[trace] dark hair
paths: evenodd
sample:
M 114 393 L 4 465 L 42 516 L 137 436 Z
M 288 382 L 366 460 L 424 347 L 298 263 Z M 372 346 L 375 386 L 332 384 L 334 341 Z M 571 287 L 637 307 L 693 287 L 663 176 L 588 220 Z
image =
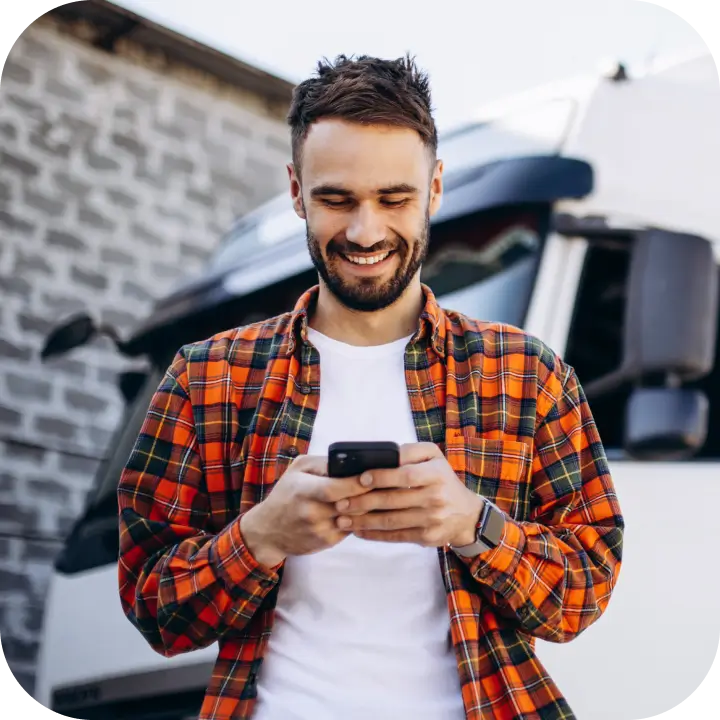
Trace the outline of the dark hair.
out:
M 295 88 L 287 119 L 291 128 L 292 158 L 299 172 L 303 145 L 311 124 L 320 119 L 333 117 L 364 124 L 381 124 L 407 128 L 417 131 L 434 159 L 437 149 L 437 132 L 432 113 L 428 75 L 418 69 L 410 54 L 392 61 L 364 55 L 354 59 L 340 54 L 332 63 L 326 59 L 318 63 L 316 75 L 302 82 Z

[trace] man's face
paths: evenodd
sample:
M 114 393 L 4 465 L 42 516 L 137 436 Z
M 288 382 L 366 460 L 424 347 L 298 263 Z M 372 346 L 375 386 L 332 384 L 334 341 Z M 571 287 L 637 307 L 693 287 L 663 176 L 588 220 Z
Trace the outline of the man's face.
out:
M 293 167 L 289 167 L 292 195 L 296 212 L 306 220 L 309 252 L 324 284 L 346 307 L 362 311 L 376 311 L 394 303 L 417 275 L 427 253 L 429 234 L 429 219 L 439 208 L 442 191 L 442 163 L 434 164 L 418 133 L 412 130 L 387 126 L 366 126 L 335 119 L 323 119 L 312 126 L 304 143 L 302 155 L 301 183 Z

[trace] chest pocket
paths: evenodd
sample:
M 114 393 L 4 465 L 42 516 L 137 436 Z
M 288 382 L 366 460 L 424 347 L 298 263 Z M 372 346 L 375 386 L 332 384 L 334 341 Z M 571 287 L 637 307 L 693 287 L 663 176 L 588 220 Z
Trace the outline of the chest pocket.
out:
M 446 444 L 446 456 L 449 463 L 458 476 L 468 488 L 484 497 L 515 519 L 520 521 L 528 519 L 530 509 L 529 505 L 532 458 L 531 446 L 520 441 L 482 438 L 461 435 L 447 439 Z

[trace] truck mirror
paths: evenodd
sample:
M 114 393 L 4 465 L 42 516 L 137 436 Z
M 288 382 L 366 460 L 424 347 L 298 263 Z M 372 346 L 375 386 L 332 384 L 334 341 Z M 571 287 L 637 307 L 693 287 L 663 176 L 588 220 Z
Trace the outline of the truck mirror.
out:
M 41 352 L 41 357 L 43 361 L 49 358 L 61 355 L 71 350 L 84 345 L 92 339 L 97 333 L 97 328 L 92 318 L 86 312 L 77 315 L 51 331 L 46 340 Z
M 718 303 L 718 271 L 711 244 L 702 237 L 653 229 L 637 233 L 631 258 L 624 332 L 624 373 L 637 381 L 652 376 L 671 376 L 681 382 L 695 380 L 708 374 L 713 368 L 716 342 Z
M 621 231 L 633 240 L 623 332 L 623 357 L 620 368 L 607 375 L 593 380 L 584 388 L 588 398 L 597 397 L 628 383 L 673 387 L 706 376 L 713 369 L 716 341 L 718 305 L 718 270 L 710 242 L 698 236 L 657 229 Z
M 708 434 L 709 401 L 703 391 L 678 388 L 636 388 L 632 394 L 626 408 L 624 447 L 629 455 L 639 460 L 680 460 L 690 457 L 700 450 L 704 444 Z

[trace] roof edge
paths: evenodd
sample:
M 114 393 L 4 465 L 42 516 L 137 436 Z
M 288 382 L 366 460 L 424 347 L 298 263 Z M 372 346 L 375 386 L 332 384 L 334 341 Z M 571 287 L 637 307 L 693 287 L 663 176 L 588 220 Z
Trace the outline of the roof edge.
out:
M 96 37 L 88 41 L 94 46 L 102 50 L 113 53 L 117 42 L 121 40 L 132 42 L 151 52 L 162 52 L 169 61 L 184 64 L 213 76 L 230 85 L 250 91 L 274 103 L 289 105 L 295 84 L 288 80 L 261 69 L 150 20 L 126 8 L 104 0 L 82 0 L 61 5 L 47 12 L 42 17 L 51 18 L 63 24 L 88 23 L 97 30 Z

